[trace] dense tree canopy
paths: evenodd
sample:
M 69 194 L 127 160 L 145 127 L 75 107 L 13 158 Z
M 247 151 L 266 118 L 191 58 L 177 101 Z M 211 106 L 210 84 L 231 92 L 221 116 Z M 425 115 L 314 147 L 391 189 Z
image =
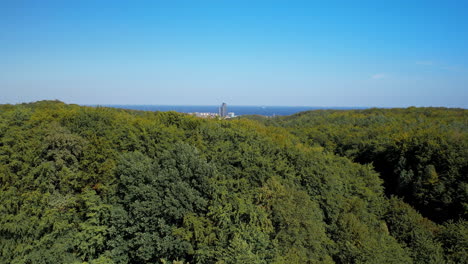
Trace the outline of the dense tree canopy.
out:
M 55 101 L 43 101 L 30 104 L 0 105 L 0 263 L 445 263 L 467 263 L 467 125 L 466 111 L 449 109 L 408 109 L 305 113 L 285 118 L 259 118 L 255 120 L 209 120 L 172 112 L 148 112 L 70 105 Z M 431 219 L 423 218 L 415 208 Z
M 267 125 L 284 127 L 308 146 L 323 146 L 325 150 L 350 159 L 361 164 L 372 164 L 383 180 L 387 196 L 396 195 L 403 198 L 427 217 L 438 222 L 468 218 L 468 111 L 463 109 L 427 108 L 411 108 L 404 109 L 375 109 L 342 111 L 334 110 L 305 112 L 286 117 L 269 118 L 251 117 Z

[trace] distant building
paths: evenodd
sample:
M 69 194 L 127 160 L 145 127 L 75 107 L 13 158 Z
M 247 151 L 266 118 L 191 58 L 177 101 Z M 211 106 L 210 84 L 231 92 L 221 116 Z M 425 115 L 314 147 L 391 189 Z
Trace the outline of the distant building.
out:
M 227 104 L 223 102 L 219 109 L 219 116 L 222 117 L 226 117 L 228 113 L 227 110 Z
M 227 112 L 227 105 L 226 103 L 222 103 L 222 104 L 218 109 L 218 113 L 204 112 L 193 112 L 188 114 L 198 117 L 205 118 L 215 118 L 220 117 L 224 119 L 225 118 L 233 118 L 235 117 L 235 113 L 233 112 Z
M 214 118 L 220 115 L 218 113 L 204 112 L 193 112 L 195 113 L 190 113 L 188 114 L 193 115 L 197 117 L 206 118 Z

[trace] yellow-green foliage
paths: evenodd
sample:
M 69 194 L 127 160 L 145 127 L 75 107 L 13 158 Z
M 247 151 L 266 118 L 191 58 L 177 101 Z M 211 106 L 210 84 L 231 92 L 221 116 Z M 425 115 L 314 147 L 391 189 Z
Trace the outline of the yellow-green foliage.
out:
M 467 230 L 463 221 L 441 227 L 423 218 L 408 205 L 385 197 L 381 179 L 371 166 L 354 163 L 347 157 L 338 157 L 329 151 L 341 149 L 355 159 L 353 150 L 346 149 L 335 137 L 341 135 L 338 130 L 312 134 L 311 140 L 323 140 L 321 146 L 313 145 L 298 132 L 287 128 L 266 126 L 257 121 L 243 120 L 207 120 L 173 112 L 148 112 L 70 105 L 55 101 L 43 101 L 30 104 L 0 106 L 0 263 L 349 263 L 423 263 L 427 260 L 458 261 L 467 255 L 461 251 L 465 244 L 456 242 L 459 236 L 455 230 Z M 421 187 L 435 188 L 445 180 L 447 172 L 430 159 L 421 166 Z M 441 143 L 435 138 L 402 134 L 381 142 L 410 151 L 423 142 Z M 406 159 L 400 173 L 412 174 L 405 166 L 414 161 Z M 454 140 L 465 140 L 464 132 L 453 133 Z M 467 160 L 450 154 L 455 165 Z M 414 236 L 408 236 L 406 230 L 418 230 Z M 442 123 L 451 117 L 438 116 Z M 375 123 L 384 117 L 376 117 Z
M 290 116 L 264 119 L 255 118 L 265 124 L 276 127 L 283 127 L 295 135 L 304 143 L 310 146 L 321 146 L 328 151 L 351 159 L 356 162 L 363 164 L 371 163 L 384 181 L 385 190 L 388 195 L 397 195 L 403 198 L 427 217 L 438 222 L 468 217 L 468 185 L 467 181 L 468 163 L 468 110 L 462 109 L 430 108 L 416 108 L 412 107 L 405 109 L 376 109 L 343 111 L 331 110 L 322 110 L 305 112 Z

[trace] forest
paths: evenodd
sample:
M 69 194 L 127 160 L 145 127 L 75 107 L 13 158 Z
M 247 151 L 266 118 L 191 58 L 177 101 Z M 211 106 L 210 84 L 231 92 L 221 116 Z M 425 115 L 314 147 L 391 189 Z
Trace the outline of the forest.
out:
M 140 111 L 66 104 L 59 101 L 40 101 L 33 103 L 0 106 L 0 263 L 24 264 L 61 263 L 164 263 L 168 264 L 205 263 L 451 263 L 468 263 L 468 109 L 424 108 L 345 110 L 315 110 L 282 117 L 244 116 L 233 119 L 204 119 L 180 113 Z

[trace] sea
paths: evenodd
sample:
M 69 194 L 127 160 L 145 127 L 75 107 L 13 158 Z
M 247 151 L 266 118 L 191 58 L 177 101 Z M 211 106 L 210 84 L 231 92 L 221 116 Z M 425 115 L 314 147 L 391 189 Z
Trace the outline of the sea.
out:
M 300 112 L 314 110 L 325 110 L 329 109 L 338 110 L 366 109 L 366 107 L 322 107 L 300 106 L 243 106 L 227 105 L 227 112 L 233 112 L 236 116 L 245 115 L 279 116 L 291 115 Z M 219 106 L 205 106 L 183 105 L 100 105 L 107 107 L 148 111 L 174 111 L 182 113 L 194 113 L 196 112 L 203 113 L 207 112 L 212 113 L 218 113 Z

